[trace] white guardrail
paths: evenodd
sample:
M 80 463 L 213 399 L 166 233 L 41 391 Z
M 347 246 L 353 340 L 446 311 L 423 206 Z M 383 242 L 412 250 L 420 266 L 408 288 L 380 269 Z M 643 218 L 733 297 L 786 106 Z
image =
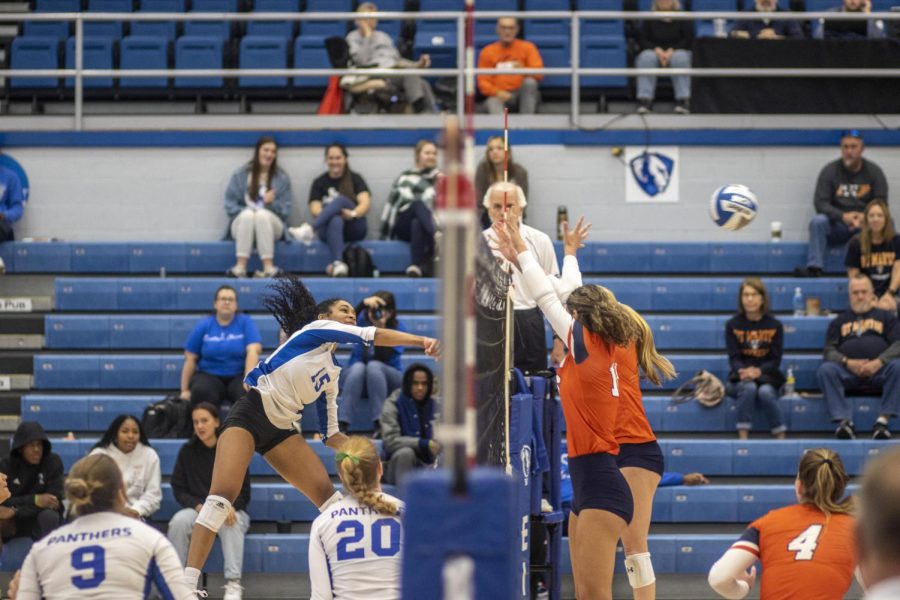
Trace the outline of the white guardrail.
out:
M 354 20 L 360 17 L 358 13 L 274 13 L 252 12 L 230 13 L 149 13 L 143 12 L 113 13 L 81 12 L 77 13 L 0 13 L 0 20 L 7 22 L 69 21 L 75 23 L 75 59 L 73 69 L 0 69 L 0 77 L 74 77 L 75 130 L 83 129 L 83 82 L 85 78 L 186 77 L 315 77 L 353 74 L 371 76 L 397 76 L 397 69 L 333 69 L 83 69 L 84 22 L 134 21 L 315 21 Z M 518 74 L 571 75 L 571 118 L 577 123 L 580 110 L 580 77 L 589 76 L 687 75 L 693 77 L 793 77 L 888 78 L 900 77 L 900 68 L 606 68 L 584 67 L 580 66 L 580 45 L 572 42 L 569 68 L 516 69 Z M 606 20 L 792 20 L 891 21 L 900 20 L 900 12 L 851 13 L 830 11 L 810 12 L 681 11 L 677 12 L 629 11 L 538 11 L 516 12 L 477 11 L 477 20 L 491 20 L 505 17 L 570 20 L 571 39 L 580 40 L 580 26 L 583 19 Z M 457 107 L 460 118 L 464 109 L 464 78 L 470 73 L 475 75 L 499 72 L 508 74 L 508 70 L 475 68 L 470 70 L 465 67 L 465 12 L 375 12 L 366 14 L 367 19 L 390 20 L 455 20 L 457 36 L 457 66 L 453 68 L 404 68 L 402 73 L 426 76 L 452 76 L 457 78 Z

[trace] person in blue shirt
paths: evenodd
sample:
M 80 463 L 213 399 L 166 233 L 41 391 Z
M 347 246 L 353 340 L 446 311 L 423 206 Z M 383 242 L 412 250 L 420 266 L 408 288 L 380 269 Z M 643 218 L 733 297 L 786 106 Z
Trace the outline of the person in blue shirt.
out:
M 0 165 L 0 243 L 14 240 L 13 224 L 20 220 L 24 212 L 24 208 L 27 198 L 18 175 L 13 171 Z M 5 271 L 5 265 L 0 257 L 0 275 Z
M 380 431 L 379 416 L 387 396 L 401 386 L 402 374 L 401 356 L 404 347 L 365 347 L 361 345 L 354 345 L 347 367 L 342 372 L 342 401 L 339 407 L 339 420 L 343 431 L 353 421 L 352 416 L 363 411 L 369 415 L 375 433 Z M 356 309 L 357 315 L 357 326 L 362 327 L 373 326 L 404 331 L 408 331 L 397 318 L 395 295 L 388 291 L 381 290 L 364 299 Z
M 217 407 L 224 401 L 235 403 L 244 393 L 243 377 L 257 365 L 262 348 L 260 333 L 250 316 L 239 312 L 236 291 L 231 286 L 223 285 L 217 289 L 214 299 L 215 314 L 202 319 L 195 327 L 185 343 L 185 358 L 181 378 L 181 398 L 195 405 L 201 402 L 208 402 Z

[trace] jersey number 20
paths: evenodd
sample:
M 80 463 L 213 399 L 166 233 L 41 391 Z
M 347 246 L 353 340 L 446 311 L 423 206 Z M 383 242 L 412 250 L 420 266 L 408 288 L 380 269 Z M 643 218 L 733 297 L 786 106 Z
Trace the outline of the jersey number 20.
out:
M 787 547 L 788 550 L 796 553 L 794 559 L 807 561 L 812 559 L 818 544 L 818 540 L 823 528 L 821 524 L 815 524 L 810 526 L 792 540 L 790 542 Z
M 400 523 L 393 518 L 383 518 L 375 521 L 371 524 L 370 538 L 372 549 L 375 555 L 382 557 L 388 557 L 396 555 L 400 549 Z M 340 523 L 337 528 L 337 533 L 350 532 L 339 539 L 337 547 L 337 560 L 357 559 L 365 557 L 365 549 L 360 545 L 351 549 L 351 545 L 359 544 L 364 536 L 364 524 L 356 520 L 348 520 Z M 384 539 L 384 531 L 387 527 L 387 540 Z
M 73 551 L 71 557 L 71 565 L 74 570 L 90 570 L 90 574 L 85 574 L 73 575 L 71 579 L 74 586 L 79 589 L 90 589 L 98 587 L 105 579 L 105 549 L 99 545 L 83 546 Z

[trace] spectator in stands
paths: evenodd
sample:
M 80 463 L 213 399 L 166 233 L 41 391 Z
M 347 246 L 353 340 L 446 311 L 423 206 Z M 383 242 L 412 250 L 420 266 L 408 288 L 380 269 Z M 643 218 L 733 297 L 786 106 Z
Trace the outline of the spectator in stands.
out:
M 257 141 L 253 159 L 234 173 L 229 182 L 225 197 L 225 209 L 230 221 L 228 232 L 236 244 L 236 264 L 225 273 L 230 277 L 247 277 L 247 264 L 254 245 L 259 253 L 263 269 L 254 273 L 255 278 L 274 277 L 282 272 L 273 262 L 275 241 L 283 237 L 292 203 L 292 191 L 289 177 L 277 164 L 277 144 L 274 138 L 264 135 Z
M 0 533 L 4 542 L 14 537 L 29 537 L 36 541 L 60 525 L 63 511 L 64 481 L 64 470 L 62 461 L 58 454 L 52 452 L 52 445 L 40 424 L 34 421 L 23 421 L 17 428 L 12 439 L 10 456 L 0 461 L 0 470 L 9 487 L 9 494 L 0 507 Z
M 515 329 L 513 357 L 516 367 L 527 373 L 545 370 L 547 366 L 546 330 L 543 315 L 535 300 L 524 292 L 520 272 L 514 268 L 512 272 Z M 547 275 L 558 277 L 560 273 L 553 243 L 548 235 L 521 222 L 521 216 L 527 201 L 522 188 L 514 184 L 501 182 L 491 185 L 483 199 L 483 204 L 492 222 L 497 223 L 510 219 L 516 219 L 522 236 L 540 266 Z M 551 360 L 554 365 L 561 364 L 564 354 L 563 342 L 554 335 Z M 483 231 L 484 237 L 492 244 L 496 244 L 496 234 L 491 227 Z M 502 258 L 501 254 L 495 250 L 495 256 Z
M 391 484 L 399 484 L 407 473 L 417 468 L 433 465 L 442 450 L 442 446 L 434 437 L 433 426 L 440 414 L 440 402 L 431 396 L 434 390 L 434 375 L 428 367 L 418 362 L 407 368 L 403 375 L 402 388 L 397 390 L 388 397 L 381 412 L 380 426 L 387 463 L 384 481 Z
M 403 58 L 389 35 L 376 29 L 379 20 L 361 17 L 355 20 L 356 28 L 346 36 L 350 54 L 353 64 L 358 67 L 397 68 L 428 68 L 431 63 L 430 56 L 424 53 L 416 62 Z M 437 112 L 436 100 L 429 83 L 421 75 L 399 75 L 406 99 L 413 112 L 417 113 L 430 112 Z M 362 2 L 356 10 L 357 14 L 373 13 L 377 11 L 377 6 L 371 2 Z
M 806 451 L 800 461 L 795 487 L 798 504 L 774 510 L 753 522 L 712 567 L 708 577 L 711 587 L 724 598 L 741 599 L 749 593 L 756 579 L 755 562 L 762 564 L 760 599 L 801 598 L 842 599 L 851 585 L 857 562 L 857 546 L 854 534 L 853 500 L 844 496 L 849 478 L 839 455 L 831 449 L 815 448 Z
M 385 400 L 389 394 L 400 387 L 402 382 L 402 366 L 400 361 L 403 350 L 403 346 L 389 347 L 376 347 L 357 344 L 353 346 L 347 367 L 341 370 L 341 379 L 342 401 L 338 404 L 339 419 L 342 423 L 342 430 L 346 431 L 349 423 L 353 421 L 351 415 L 364 411 L 368 413 L 373 423 L 373 432 L 380 432 L 380 417 Z M 396 302 L 393 293 L 381 289 L 368 296 L 356 308 L 358 327 L 377 327 L 404 331 L 408 331 L 397 318 Z M 368 402 L 364 402 L 364 396 L 368 397 Z
M 797 21 L 791 20 L 748 19 L 737 21 L 731 31 L 732 37 L 741 38 L 766 39 L 774 40 L 788 38 L 804 38 L 803 33 Z M 755 6 L 748 12 L 781 12 L 784 10 L 778 6 L 778 0 L 755 0 Z
M 332 504 L 314 520 L 310 530 L 308 551 L 311 594 L 313 599 L 340 598 L 400 598 L 402 521 L 400 514 L 404 504 L 397 498 L 383 492 L 380 484 L 383 468 L 378 452 L 371 440 L 353 435 L 336 453 L 337 470 L 346 495 Z M 355 515 L 354 520 L 347 520 L 345 515 Z M 352 538 L 356 545 L 352 546 L 346 542 Z
M 495 75 L 478 75 L 477 84 L 480 93 L 487 97 L 486 106 L 489 112 L 496 114 L 503 113 L 504 108 L 517 109 L 522 114 L 536 114 L 540 98 L 538 82 L 543 79 L 542 75 L 497 74 Z M 514 72 L 518 68 L 540 68 L 544 66 L 540 53 L 533 43 L 517 38 L 519 27 L 517 20 L 511 16 L 498 19 L 496 29 L 499 40 L 486 46 L 481 50 L 478 60 L 478 68 L 495 69 Z
M 136 416 L 124 414 L 116 417 L 93 448 L 90 454 L 104 454 L 112 457 L 121 471 L 124 479 L 128 504 L 125 508 L 125 514 L 142 519 L 147 519 L 159 509 L 162 497 L 160 461 L 157 453 L 151 446 Z
M 20 220 L 23 215 L 27 197 L 17 173 L 0 165 L 0 243 L 14 240 L 13 224 Z M 5 273 L 5 264 L 0 257 L 0 274 Z
M 639 68 L 690 68 L 692 55 L 691 50 L 694 32 L 694 23 L 689 20 L 680 20 L 666 19 L 660 20 L 648 19 L 643 21 L 638 31 L 637 39 L 640 50 L 635 60 L 635 66 Z M 638 112 L 646 113 L 651 111 L 656 89 L 657 76 L 637 76 L 637 96 L 639 104 Z M 675 113 L 689 114 L 690 90 L 690 77 L 681 75 L 672 77 L 675 94 Z M 682 11 L 680 0 L 654 0 L 652 5 L 653 11 Z
M 172 473 L 171 486 L 176 500 L 182 508 L 170 519 L 167 534 L 182 563 L 186 562 L 193 525 L 205 501 L 211 482 L 220 422 L 218 410 L 214 405 L 204 402 L 193 407 L 192 416 L 194 436 L 181 447 Z M 223 527 L 216 533 L 221 541 L 224 560 L 225 591 L 223 600 L 241 600 L 242 594 L 241 578 L 245 536 L 250 524 L 250 518 L 245 509 L 250 502 L 251 494 L 249 471 L 244 478 L 239 495 L 232 504 Z
M 819 175 L 814 196 L 815 214 L 809 225 L 810 236 L 806 268 L 798 267 L 795 271 L 795 277 L 819 277 L 822 273 L 827 245 L 843 244 L 859 231 L 862 224 L 865 207 L 873 200 L 878 199 L 888 203 L 888 186 L 884 173 L 878 165 L 863 158 L 864 142 L 859 130 L 847 130 L 842 133 L 840 143 L 841 157 L 825 165 Z
M 485 156 L 477 167 L 475 175 L 475 187 L 476 199 L 482 199 L 491 185 L 504 181 L 504 166 L 508 172 L 508 181 L 521 187 L 527 199 L 529 194 L 528 179 L 528 172 L 523 166 L 514 160 L 511 146 L 509 150 L 508 165 L 506 160 L 503 136 L 490 136 L 485 147 Z M 487 229 L 492 225 L 486 210 L 482 206 L 481 211 L 481 218 L 482 228 Z M 525 211 L 523 211 L 523 219 L 525 216 Z
M 752 424 L 754 408 L 758 406 L 763 412 L 771 432 L 777 439 L 783 439 L 787 430 L 781 408 L 778 403 L 778 391 L 786 380 L 780 370 L 780 364 L 783 352 L 783 324 L 769 312 L 769 297 L 765 286 L 759 278 L 749 277 L 741 283 L 738 300 L 738 313 L 725 324 L 725 335 L 731 369 L 727 385 L 728 394 L 736 399 L 737 413 L 736 426 L 739 439 L 748 439 Z
M 845 391 L 880 391 L 882 396 L 881 405 L 873 432 L 873 439 L 889 439 L 892 435 L 887 423 L 891 417 L 896 416 L 900 397 L 900 324 L 894 311 L 889 312 L 875 307 L 876 298 L 871 280 L 863 274 L 858 274 L 849 281 L 850 308 L 836 317 L 828 326 L 823 362 L 818 369 L 817 378 L 833 421 L 838 423 L 836 434 L 837 439 L 855 439 L 852 417 L 852 406 L 846 397 Z
M 883 39 L 886 35 L 883 20 L 874 19 L 865 21 L 853 20 L 849 21 L 819 19 L 814 26 L 813 37 L 820 39 Z M 871 0 L 844 0 L 842 6 L 832 9 L 833 12 L 854 13 L 871 13 Z
M 436 144 L 429 140 L 420 140 L 415 147 L 415 167 L 403 172 L 394 182 L 382 213 L 381 222 L 381 239 L 398 239 L 410 243 L 410 263 L 406 270 L 406 274 L 411 277 L 432 276 L 435 251 L 435 236 L 437 232 L 433 211 L 436 192 L 436 182 L 441 173 L 438 167 L 438 153 Z
M 900 236 L 895 235 L 893 221 L 888 205 L 883 200 L 873 200 L 866 207 L 860 232 L 849 241 L 845 262 L 849 279 L 862 272 L 872 280 L 877 301 L 876 307 L 889 311 L 897 311 L 896 295 L 900 286 Z
M 856 530 L 859 546 L 859 568 L 861 579 L 867 587 L 866 600 L 894 600 L 900 597 L 900 503 L 896 502 L 900 494 L 900 449 L 895 447 L 881 452 L 867 464 L 860 489 L 857 494 L 858 521 Z
M 262 348 L 261 336 L 253 320 L 249 315 L 239 312 L 236 292 L 232 286 L 224 285 L 216 290 L 214 301 L 215 314 L 202 319 L 194 328 L 185 344 L 185 359 L 182 371 L 180 397 L 195 404 L 205 401 L 219 407 L 223 401 L 236 402 L 244 392 L 243 377 L 257 365 Z
M 349 154 L 344 144 L 332 143 L 325 150 L 327 171 L 314 180 L 310 188 L 309 205 L 312 221 L 290 229 L 291 234 L 301 242 L 310 243 L 316 235 L 328 245 L 332 260 L 325 272 L 334 277 L 346 277 L 349 273 L 349 268 L 343 257 L 345 243 L 359 241 L 365 238 L 367 233 L 366 215 L 371 205 L 370 193 L 366 182 L 359 174 L 351 170 L 348 161 Z

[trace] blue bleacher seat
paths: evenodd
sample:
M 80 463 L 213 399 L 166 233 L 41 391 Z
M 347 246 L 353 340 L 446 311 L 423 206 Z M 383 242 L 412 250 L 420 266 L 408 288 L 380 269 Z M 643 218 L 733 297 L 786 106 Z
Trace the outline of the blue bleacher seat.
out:
M 73 30 L 71 22 L 63 21 L 26 21 L 22 29 L 25 36 L 54 37 L 60 42 L 65 41 Z M 34 13 L 52 13 L 81 12 L 80 0 L 35 0 Z
M 737 0 L 692 0 L 691 7 L 693 11 L 709 12 L 713 11 L 722 12 L 733 12 L 739 10 Z M 714 23 L 710 20 L 697 20 L 695 23 L 695 35 L 698 37 L 714 37 Z M 733 21 L 726 21 L 726 32 L 729 32 L 733 24 Z
M 68 244 L 60 243 L 35 244 L 26 242 L 18 243 L 12 242 L 3 245 L 12 247 L 14 255 L 14 262 L 17 268 L 25 272 L 52 273 L 68 272 L 71 268 L 71 248 Z M 52 39 L 47 39 L 45 44 L 40 44 L 35 48 L 44 48 L 49 47 L 55 56 L 57 43 Z M 13 48 L 15 52 L 15 42 L 22 38 L 16 38 Z M 13 68 L 15 68 L 15 53 L 13 58 L 14 62 Z M 42 67 L 26 67 L 22 68 L 44 68 Z
M 437 19 L 435 20 L 421 20 L 417 21 L 413 47 L 414 56 L 417 57 L 423 54 L 429 54 L 432 60 L 432 65 L 437 68 L 451 68 L 456 66 L 459 35 L 457 28 L 456 21 L 450 20 Z M 432 12 L 449 11 L 464 11 L 464 0 L 421 0 L 419 10 Z
M 130 26 L 131 35 L 142 36 L 161 36 L 165 38 L 170 42 L 174 42 L 177 31 L 177 23 L 174 21 L 133 21 Z M 186 9 L 185 0 L 141 0 L 140 5 L 139 12 L 185 12 Z
M 348 21 L 316 20 L 300 21 L 300 35 L 310 39 L 315 38 L 322 40 L 334 36 L 344 37 L 352 26 L 352 22 Z M 353 12 L 352 0 L 306 0 L 306 12 Z
M 530 40 L 537 38 L 556 37 L 568 38 L 571 34 L 571 21 L 567 19 L 525 19 L 522 25 L 524 37 Z M 524 11 L 571 11 L 571 0 L 524 0 Z M 543 49 L 540 45 L 539 48 L 543 55 Z
M 58 69 L 60 64 L 59 57 L 59 39 L 55 37 L 26 35 L 17 37 L 12 42 L 10 64 L 11 69 Z M 59 84 L 59 80 L 54 77 L 27 78 L 17 77 L 11 77 L 9 85 L 14 88 L 41 89 L 49 89 L 56 88 Z
M 285 38 L 269 37 L 246 36 L 241 39 L 239 62 L 241 68 L 287 68 L 287 46 L 288 42 Z M 288 77 L 239 77 L 239 85 L 243 88 L 263 88 L 288 87 Z
M 872 11 L 877 12 L 886 12 L 891 10 L 893 6 L 898 6 L 897 0 L 872 0 Z
M 113 69 L 113 39 L 104 37 L 85 37 L 83 48 L 83 67 L 87 69 Z M 111 88 L 113 84 L 113 78 L 83 78 L 83 88 Z M 71 37 L 66 44 L 66 50 L 65 65 L 67 69 L 75 69 L 75 38 Z M 66 87 L 74 87 L 74 78 L 70 77 L 64 79 Z
M 280 36 L 286 38 L 292 38 L 297 23 L 293 21 L 248 21 L 246 27 L 246 35 L 259 36 Z M 275 12 L 296 13 L 300 11 L 300 4 L 299 0 L 255 0 L 253 8 L 253 12 Z
M 569 38 L 564 36 L 554 37 L 529 38 L 539 49 L 544 66 L 550 68 L 567 68 L 571 66 L 571 48 Z M 571 77 L 567 75 L 546 75 L 540 82 L 540 88 L 569 88 L 571 84 Z
M 582 38 L 587 37 L 624 37 L 624 26 L 623 21 L 619 20 L 582 19 L 580 25 L 580 31 Z M 582 11 L 622 11 L 622 0 L 576 0 L 576 9 Z
M 187 21 L 184 25 L 184 34 L 190 36 L 219 37 L 225 41 L 231 38 L 233 27 L 231 21 Z M 220 13 L 237 12 L 237 0 L 192 0 L 191 12 L 209 12 Z
M 582 67 L 603 68 L 627 68 L 627 52 L 624 40 L 618 36 L 592 36 L 590 37 L 582 37 L 580 57 Z M 627 78 L 623 76 L 584 76 L 579 79 L 582 88 L 625 88 L 628 84 Z
M 84 23 L 84 34 L 87 36 L 106 37 L 118 40 L 123 36 L 123 23 L 120 21 L 90 21 Z M 131 0 L 88 0 L 88 12 L 124 13 L 133 11 L 133 5 Z
M 203 37 L 186 35 L 177 40 L 175 46 L 175 69 L 223 69 L 223 42 L 221 38 L 212 36 Z M 175 77 L 173 85 L 177 88 L 221 88 L 224 81 L 223 77 Z
M 62 398 L 37 394 L 31 394 L 21 398 L 21 414 L 23 420 L 38 421 L 46 431 L 85 431 L 90 430 L 88 400 L 86 396 L 70 397 Z
M 313 69 L 331 68 L 327 50 L 321 42 L 314 38 L 299 36 L 294 42 L 293 50 L 294 54 L 294 68 Z M 293 84 L 295 88 L 321 88 L 328 85 L 328 76 L 319 77 L 293 77 Z
M 122 39 L 120 47 L 120 69 L 168 69 L 168 40 L 160 36 L 128 36 Z M 119 88 L 168 88 L 168 78 L 164 77 L 135 78 L 120 78 Z

